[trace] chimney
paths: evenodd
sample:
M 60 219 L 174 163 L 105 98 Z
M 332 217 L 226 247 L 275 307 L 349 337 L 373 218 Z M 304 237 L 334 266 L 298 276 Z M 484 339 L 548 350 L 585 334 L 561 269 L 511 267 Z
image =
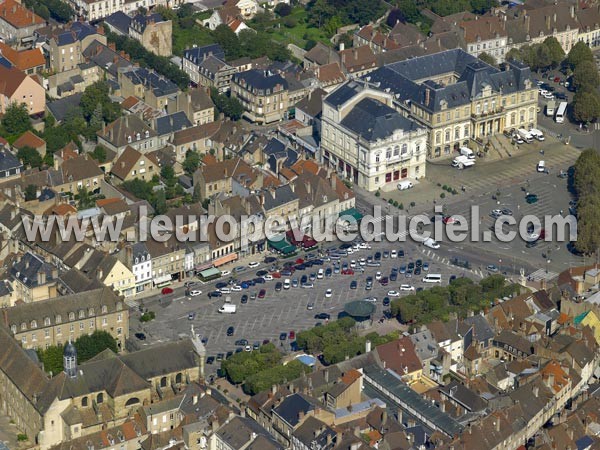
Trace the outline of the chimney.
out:
M 103 271 L 102 269 L 98 269 L 97 273 L 99 281 L 100 280 L 104 279 L 103 278 Z
M 298 413 L 298 421 L 301 422 L 302 422 L 305 416 L 305 412 L 301 410 Z
M 329 383 L 329 374 L 327 369 L 325 369 L 324 372 L 324 380 L 326 384 Z
M 196 405 L 198 401 L 198 395 L 196 394 L 197 395 L 193 395 L 192 400 L 193 405 Z
M 429 106 L 430 100 L 430 89 L 426 88 L 425 93 L 425 105 L 428 106 Z
M 537 398 L 539 394 L 539 388 L 538 386 L 534 386 L 532 390 L 533 395 Z
M 557 19 L 557 15 L 555 12 L 553 16 L 553 21 L 556 26 Z
M 339 45 L 339 49 L 340 51 L 344 51 L 345 49 L 345 43 L 341 42 Z
M 500 419 L 498 418 L 496 418 L 495 424 L 496 432 L 500 432 Z
M 367 339 L 365 343 L 365 353 L 367 353 L 371 352 L 371 341 Z
M 546 17 L 545 15 L 545 19 L 546 29 L 548 29 L 549 30 L 551 26 L 551 16 L 547 15 Z
M 331 176 L 330 180 L 332 189 L 334 190 L 336 189 L 337 177 L 333 176 Z
M 570 14 L 571 18 L 575 18 L 575 7 L 576 6 L 572 5 L 570 7 Z
M 273 384 L 271 388 L 271 392 L 273 396 L 274 395 L 277 393 L 277 385 L 275 384 Z

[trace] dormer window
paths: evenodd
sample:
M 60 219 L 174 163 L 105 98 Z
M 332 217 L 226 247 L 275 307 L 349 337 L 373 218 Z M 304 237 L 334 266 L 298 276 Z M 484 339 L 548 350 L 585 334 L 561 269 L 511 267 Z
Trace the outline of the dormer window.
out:
M 80 319 L 85 317 L 85 313 L 84 310 L 80 310 L 79 313 L 79 317 Z
M 21 330 L 23 331 L 27 329 L 27 326 L 25 322 L 24 321 L 21 325 Z
M 136 139 L 138 142 L 141 138 L 141 137 L 140 133 L 137 133 L 136 135 Z
M 130 143 L 132 142 L 132 138 L 131 136 L 127 136 L 127 142 Z
M 37 328 L 37 322 L 36 320 L 32 320 L 31 323 L 31 328 Z
M 139 262 L 139 258 L 136 257 L 135 260 L 135 264 L 138 264 Z
M 62 318 L 61 315 L 57 315 L 55 319 L 55 321 L 58 325 L 59 324 L 62 322 Z
M 149 130 L 146 130 L 145 133 L 145 138 L 149 138 L 150 132 L 149 134 Z
M 47 316 L 44 320 L 44 326 L 49 326 L 51 323 L 49 316 L 48 318 Z
M 102 314 L 106 314 L 108 311 L 107 307 L 108 306 L 104 305 L 102 307 Z
M 94 308 L 89 308 L 88 312 L 88 316 L 94 316 L 95 314 Z
M 13 324 L 11 327 L 11 332 L 14 334 L 16 334 L 17 330 L 17 326 Z

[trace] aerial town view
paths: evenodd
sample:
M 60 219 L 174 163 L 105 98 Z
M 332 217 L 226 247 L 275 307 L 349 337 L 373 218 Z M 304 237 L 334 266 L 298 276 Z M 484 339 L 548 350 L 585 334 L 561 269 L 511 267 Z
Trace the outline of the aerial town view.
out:
M 554 450 L 600 449 L 600 0 L 0 0 L 0 450 Z

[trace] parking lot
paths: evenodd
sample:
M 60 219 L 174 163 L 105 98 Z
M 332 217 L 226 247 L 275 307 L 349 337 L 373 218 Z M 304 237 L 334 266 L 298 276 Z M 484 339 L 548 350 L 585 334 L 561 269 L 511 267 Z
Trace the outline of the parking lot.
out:
M 133 312 L 131 320 L 131 333 L 144 332 L 146 339 L 137 343 L 143 345 L 176 339 L 190 332 L 190 325 L 194 325 L 195 332 L 206 340 L 207 355 L 215 356 L 219 353 L 233 352 L 236 348 L 235 340 L 246 339 L 250 345 L 267 339 L 286 350 L 290 349 L 290 339 L 279 340 L 280 334 L 312 328 L 318 323 L 325 324 L 326 320 L 315 319 L 315 314 L 328 313 L 333 321 L 343 309 L 344 304 L 350 301 L 370 297 L 376 297 L 374 319 L 378 320 L 383 317 L 384 307 L 382 303 L 389 290 L 400 291 L 400 284 L 409 284 L 415 288 L 429 287 L 421 280 L 428 273 L 442 274 L 442 285 L 447 284 L 451 275 L 477 277 L 473 272 L 452 266 L 418 244 L 408 242 L 405 244 L 374 243 L 370 250 L 364 249 L 340 260 L 341 265 L 350 263 L 374 254 L 378 251 L 404 249 L 405 258 L 381 258 L 381 267 L 364 267 L 364 273 L 356 272 L 352 275 L 337 274 L 314 281 L 314 288 L 293 288 L 275 293 L 276 281 L 283 281 L 285 277 L 257 285 L 241 292 L 227 294 L 237 308 L 236 314 L 220 314 L 217 309 L 224 304 L 225 298 L 208 298 L 207 293 L 214 289 L 215 282 L 201 286 L 203 295 L 187 299 L 180 291 L 173 294 L 174 299 L 149 299 L 144 302 L 144 307 L 156 312 L 156 320 L 145 324 L 139 323 L 139 311 Z M 392 267 L 399 268 L 417 260 L 429 263 L 429 270 L 409 278 L 399 273 L 396 281 L 390 281 L 387 286 L 382 286 L 375 278 L 377 272 L 389 277 Z M 323 266 L 314 266 L 303 271 L 296 271 L 289 279 L 317 273 L 319 268 L 333 267 L 333 262 L 325 262 Z M 261 289 L 266 289 L 265 299 L 248 300 L 245 305 L 240 302 L 242 295 L 256 293 Z M 240 274 L 239 279 L 251 279 L 255 277 L 257 270 L 267 268 L 264 263 L 257 269 L 248 269 Z M 373 290 L 365 290 L 365 281 L 368 276 L 373 277 Z M 234 327 L 234 336 L 227 336 L 227 329 L 230 325 Z M 349 289 L 352 280 L 357 280 L 357 290 Z M 325 298 L 326 289 L 332 289 L 332 298 Z M 308 303 L 315 303 L 312 310 L 307 309 Z M 189 313 L 196 313 L 193 320 L 188 319 Z M 400 295 L 408 295 L 411 291 L 402 291 Z

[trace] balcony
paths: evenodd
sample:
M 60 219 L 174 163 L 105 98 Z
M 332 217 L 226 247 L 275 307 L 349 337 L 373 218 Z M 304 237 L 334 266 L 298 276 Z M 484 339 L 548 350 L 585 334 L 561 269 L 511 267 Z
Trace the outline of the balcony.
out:
M 471 113 L 471 118 L 476 119 L 482 119 L 490 117 L 494 117 L 504 112 L 504 107 L 500 106 L 501 107 L 498 107 L 494 110 L 489 110 L 486 112 L 482 112 L 478 114 L 476 113 Z

